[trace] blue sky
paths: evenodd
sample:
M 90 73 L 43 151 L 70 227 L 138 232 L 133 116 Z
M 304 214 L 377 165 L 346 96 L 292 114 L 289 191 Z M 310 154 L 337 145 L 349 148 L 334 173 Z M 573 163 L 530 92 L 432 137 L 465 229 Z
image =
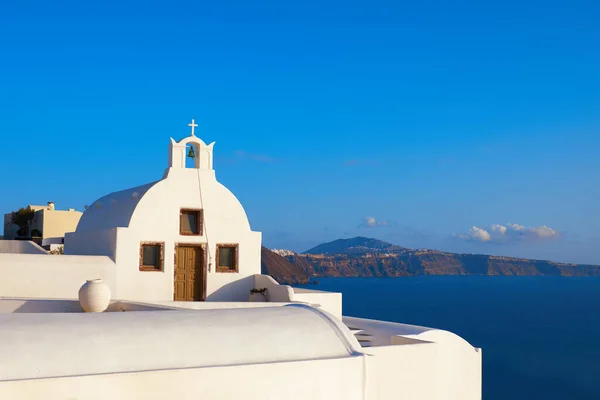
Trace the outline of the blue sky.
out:
M 359 235 L 374 237 L 409 247 L 429 247 L 450 251 L 487 253 L 600 264 L 600 157 L 600 4 L 596 1 L 534 1 L 473 2 L 309 1 L 295 2 L 101 2 L 14 2 L 0 7 L 0 136 L 3 140 L 0 208 L 4 213 L 26 204 L 55 201 L 58 208 L 82 208 L 103 194 L 158 179 L 166 165 L 169 137 L 186 137 L 190 118 L 196 118 L 198 135 L 208 142 L 215 141 L 216 176 L 244 203 L 253 228 L 262 231 L 265 246 L 304 250 L 323 241 Z

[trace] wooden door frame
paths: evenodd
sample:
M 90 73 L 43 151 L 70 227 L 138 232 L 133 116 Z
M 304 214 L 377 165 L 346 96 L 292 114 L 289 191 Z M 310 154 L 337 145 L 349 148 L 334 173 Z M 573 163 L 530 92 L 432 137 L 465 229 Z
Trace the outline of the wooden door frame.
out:
M 202 270 L 203 270 L 202 277 L 202 299 L 198 301 L 206 301 L 206 297 L 207 293 L 206 291 L 207 287 L 207 260 L 206 243 L 191 243 L 179 242 L 174 244 L 174 261 L 173 290 L 174 288 L 173 297 L 173 302 L 176 294 L 175 289 L 177 266 L 177 251 L 179 247 L 198 247 L 202 248 L 203 253 L 203 257 Z

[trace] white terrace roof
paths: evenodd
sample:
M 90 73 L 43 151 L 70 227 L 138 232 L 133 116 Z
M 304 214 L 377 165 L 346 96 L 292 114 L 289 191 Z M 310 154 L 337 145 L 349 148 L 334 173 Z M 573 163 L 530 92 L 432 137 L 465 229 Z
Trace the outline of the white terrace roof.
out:
M 360 346 L 350 331 L 343 324 L 322 311 L 303 305 L 290 305 L 281 307 L 187 311 L 155 311 L 92 313 L 17 313 L 0 315 L 0 352 L 3 361 L 0 365 L 0 381 L 110 373 L 292 361 L 350 357 L 360 354 Z

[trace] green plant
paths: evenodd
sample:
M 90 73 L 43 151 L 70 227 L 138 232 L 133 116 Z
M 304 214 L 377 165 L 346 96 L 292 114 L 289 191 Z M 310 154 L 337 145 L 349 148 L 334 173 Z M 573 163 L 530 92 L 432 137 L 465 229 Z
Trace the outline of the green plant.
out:
M 11 222 L 19 227 L 17 234 L 20 236 L 27 236 L 28 232 L 29 222 L 33 219 L 34 215 L 34 211 L 29 207 L 25 208 L 21 208 L 17 211 L 11 212 Z
M 54 255 L 63 255 L 64 253 L 64 246 L 61 246 L 49 251 L 49 254 Z
M 263 288 L 259 289 L 254 288 L 250 290 L 251 294 L 256 294 L 260 293 L 261 294 L 266 295 L 267 291 L 267 288 Z
M 269 301 L 268 295 L 267 288 L 263 288 L 257 289 L 258 288 L 254 288 L 250 290 L 251 295 L 252 294 L 261 294 L 265 299 L 265 301 Z

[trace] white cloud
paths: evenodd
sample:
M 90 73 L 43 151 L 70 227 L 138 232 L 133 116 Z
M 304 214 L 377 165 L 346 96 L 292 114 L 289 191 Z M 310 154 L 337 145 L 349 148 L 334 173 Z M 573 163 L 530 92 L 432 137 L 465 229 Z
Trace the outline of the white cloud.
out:
M 505 225 L 495 224 L 486 229 L 474 226 L 463 234 L 454 234 L 453 236 L 463 240 L 492 243 L 508 243 L 522 241 L 537 241 L 555 239 L 560 236 L 559 232 L 546 226 L 528 227 L 518 224 L 512 224 L 510 223 Z
M 371 217 L 365 217 L 363 222 L 360 227 L 374 227 L 387 226 L 390 224 L 386 221 L 379 221 L 375 219 L 377 218 Z
M 491 230 L 494 232 L 501 234 L 499 235 L 503 235 L 506 233 L 507 229 L 507 227 L 497 224 L 495 224 L 491 226 Z
M 551 238 L 556 237 L 558 236 L 558 232 L 553 229 L 546 226 L 539 226 L 541 227 L 531 228 L 533 233 L 538 237 L 542 239 L 545 238 Z
M 469 231 L 464 234 L 455 234 L 454 236 L 464 240 L 471 241 L 475 241 L 486 242 L 491 240 L 491 236 L 489 232 L 484 229 L 480 228 L 474 225 Z

